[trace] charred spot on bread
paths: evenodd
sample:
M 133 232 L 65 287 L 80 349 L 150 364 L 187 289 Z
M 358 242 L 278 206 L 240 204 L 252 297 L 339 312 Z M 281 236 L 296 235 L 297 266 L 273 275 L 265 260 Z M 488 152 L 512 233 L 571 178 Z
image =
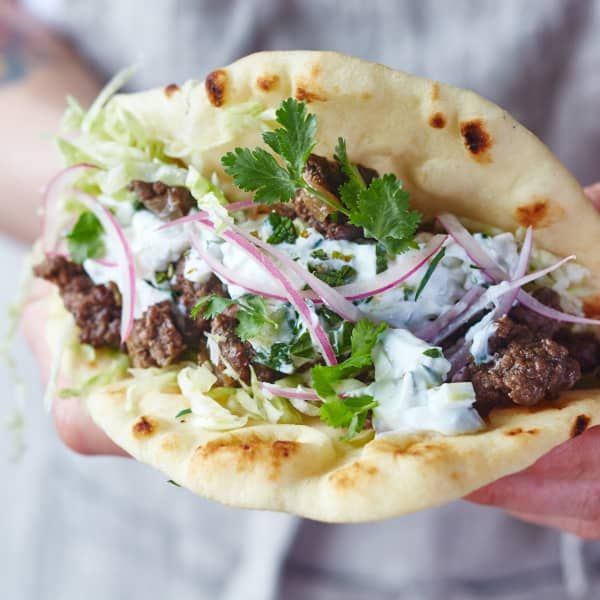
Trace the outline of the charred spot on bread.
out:
M 588 427 L 591 420 L 590 416 L 585 414 L 581 414 L 576 417 L 571 429 L 570 436 L 572 438 L 582 434 Z
M 220 107 L 224 104 L 226 91 L 227 75 L 226 71 L 222 69 L 217 69 L 208 74 L 205 80 L 205 88 L 208 99 L 211 104 L 216 107 Z
M 489 152 L 493 144 L 493 139 L 490 133 L 488 132 L 482 119 L 471 119 L 460 124 L 460 130 L 463 140 L 464 145 L 475 160 L 481 163 L 488 163 L 492 160 Z

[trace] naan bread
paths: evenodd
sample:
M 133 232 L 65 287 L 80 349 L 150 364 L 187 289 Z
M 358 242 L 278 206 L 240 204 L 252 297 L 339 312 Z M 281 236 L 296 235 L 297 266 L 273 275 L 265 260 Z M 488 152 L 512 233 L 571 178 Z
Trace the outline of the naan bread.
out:
M 237 146 L 255 147 L 260 141 L 255 127 L 231 129 L 228 108 L 251 101 L 275 108 L 289 95 L 305 101 L 318 117 L 318 154 L 331 156 L 338 136 L 346 138 L 352 160 L 399 176 L 411 192 L 411 203 L 429 216 L 445 210 L 508 230 L 533 225 L 537 245 L 560 255 L 575 253 L 579 262 L 600 273 L 600 254 L 595 247 L 600 235 L 600 218 L 573 177 L 535 136 L 498 107 L 472 92 L 419 78 L 339 54 L 324 52 L 271 52 L 252 55 L 208 75 L 207 80 L 114 97 L 114 107 L 134 114 L 149 134 L 169 144 L 193 149 L 183 158 L 206 174 L 216 172 L 233 199 L 240 193 L 229 185 L 219 162 L 221 155 Z M 359 448 L 339 441 L 340 432 L 308 417 L 303 425 L 257 425 L 223 433 L 198 429 L 191 418 L 183 424 L 173 417 L 182 405 L 181 396 L 154 391 L 129 402 L 124 389 L 96 391 L 85 400 L 92 418 L 115 442 L 139 460 L 160 469 L 169 478 L 203 496 L 240 507 L 285 511 L 324 521 L 355 522 L 387 518 L 454 500 L 500 477 L 524 469 L 556 445 L 600 422 L 598 391 L 575 391 L 542 408 L 509 408 L 492 411 L 486 431 L 474 435 L 446 436 L 431 434 L 381 437 Z M 68 354 L 62 364 L 65 375 L 76 381 L 102 369 L 102 362 L 83 364 L 81 359 Z M 70 318 L 61 307 L 56 307 L 51 325 Z

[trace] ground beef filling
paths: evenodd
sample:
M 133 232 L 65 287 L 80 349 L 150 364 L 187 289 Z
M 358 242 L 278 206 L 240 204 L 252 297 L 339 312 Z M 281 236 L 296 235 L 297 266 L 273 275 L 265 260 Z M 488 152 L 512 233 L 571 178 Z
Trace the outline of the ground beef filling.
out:
M 336 212 L 324 202 L 303 190 L 299 190 L 291 203 L 277 205 L 273 207 L 277 212 L 291 218 L 298 217 L 329 239 L 348 240 L 355 240 L 365 238 L 362 228 L 349 224 L 346 216 Z M 304 172 L 305 179 L 313 188 L 339 202 L 339 189 L 347 180 L 338 162 L 311 153 L 307 161 Z M 377 171 L 357 164 L 358 169 L 367 185 L 378 176 Z
M 513 403 L 518 405 L 531 406 L 544 401 L 556 399 L 561 393 L 573 387 L 583 373 L 591 371 L 600 364 L 600 340 L 591 332 L 575 332 L 559 322 L 549 319 L 522 306 L 517 306 L 509 314 L 498 321 L 496 331 L 489 341 L 489 350 L 493 360 L 482 365 L 469 364 L 462 377 L 473 382 L 477 399 L 476 407 L 484 414 L 489 412 L 493 407 Z M 539 301 L 553 308 L 561 309 L 559 295 L 549 288 L 541 288 L 533 294 Z
M 242 342 L 235 332 L 237 322 L 234 305 L 224 313 L 211 319 L 204 319 L 200 314 L 196 320 L 189 317 L 189 312 L 200 298 L 212 294 L 227 295 L 220 281 L 213 275 L 204 283 L 196 284 L 182 277 L 185 258 L 181 258 L 177 267 L 174 289 L 178 294 L 183 314 L 175 309 L 174 304 L 167 300 L 149 307 L 140 318 L 135 320 L 130 335 L 122 349 L 131 356 L 134 366 L 142 368 L 167 366 L 177 361 L 186 350 L 196 351 L 199 363 L 208 358 L 204 333 L 210 331 L 218 342 L 220 354 L 245 383 L 249 383 L 251 365 L 260 381 L 272 381 L 281 375 L 277 372 L 255 361 L 255 353 L 249 342 Z M 79 338 L 81 342 L 98 347 L 120 348 L 121 302 L 117 287 L 112 282 L 108 285 L 95 285 L 82 266 L 60 256 L 52 256 L 34 268 L 35 275 L 51 282 L 58 286 L 66 308 L 74 317 L 80 332 Z M 225 374 L 227 367 L 223 361 L 216 366 L 221 384 L 232 386 L 238 385 L 237 379 Z
M 540 340 L 526 343 L 513 342 L 507 346 L 505 350 L 499 353 L 491 363 L 475 368 L 472 374 L 472 381 L 476 395 L 478 408 L 512 403 L 525 406 L 533 406 L 545 400 L 556 399 L 562 392 L 571 388 L 581 376 L 580 366 L 574 359 L 570 358 L 567 350 L 559 344 L 546 338 Z
M 68 311 L 72 314 L 80 332 L 79 337 L 81 342 L 97 347 L 119 348 L 120 344 L 121 309 L 121 299 L 117 288 L 114 284 L 104 285 L 95 285 L 91 278 L 86 274 L 82 266 L 72 262 L 61 256 L 50 256 L 34 268 L 34 274 L 58 286 L 60 294 Z
M 211 333 L 218 346 L 222 360 L 216 366 L 217 374 L 222 385 L 232 385 L 236 382 L 227 372 L 230 366 L 245 383 L 250 383 L 251 375 L 250 367 L 252 366 L 259 380 L 271 382 L 281 376 L 278 372 L 255 361 L 255 352 L 250 343 L 242 341 L 236 333 L 237 320 L 235 316 L 238 306 L 232 306 L 213 318 L 211 324 Z
M 135 193 L 139 201 L 149 210 L 161 219 L 172 220 L 179 218 L 188 214 L 191 208 L 195 206 L 196 202 L 188 189 L 182 186 L 168 186 L 160 181 L 156 182 L 136 181 L 129 183 L 129 189 Z
M 176 327 L 171 302 L 167 300 L 150 306 L 144 313 L 142 317 L 134 321 L 133 328 L 126 342 L 127 350 L 132 358 L 134 366 L 144 368 L 157 366 L 164 367 L 174 363 L 187 348 L 182 335 Z
M 194 319 L 189 316 L 191 311 L 201 298 L 214 294 L 219 296 L 226 297 L 227 293 L 225 288 L 221 282 L 215 275 L 211 275 L 206 281 L 198 283 L 188 280 L 184 275 L 186 257 L 182 256 L 178 261 L 175 272 L 175 281 L 172 288 L 179 297 L 178 299 L 182 312 L 179 322 L 181 330 L 188 344 L 195 347 L 204 343 L 204 332 L 209 331 L 211 326 L 211 319 L 206 319 L 200 314 Z

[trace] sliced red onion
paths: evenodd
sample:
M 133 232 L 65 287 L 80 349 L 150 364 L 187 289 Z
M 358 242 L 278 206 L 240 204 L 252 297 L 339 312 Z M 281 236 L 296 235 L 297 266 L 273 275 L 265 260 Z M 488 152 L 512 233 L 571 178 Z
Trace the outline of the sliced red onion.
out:
M 253 294 L 286 302 L 287 298 L 281 289 L 271 291 L 254 287 L 254 282 L 250 282 L 246 279 L 238 272 L 234 272 L 223 265 L 222 263 L 200 244 L 196 240 L 192 240 L 192 245 L 198 254 L 211 270 L 229 283 L 244 289 L 250 293 Z
M 283 267 L 294 273 L 313 289 L 321 300 L 334 312 L 345 320 L 355 323 L 362 317 L 360 310 L 344 297 L 338 290 L 331 287 L 319 279 L 302 266 L 292 259 L 286 254 L 276 249 L 270 244 L 260 239 L 255 237 L 236 226 L 232 226 L 232 230 L 247 241 L 265 250 L 278 260 Z M 305 297 L 311 297 L 307 293 Z
M 405 281 L 420 269 L 431 257 L 437 253 L 448 237 L 440 234 L 432 237 L 424 248 L 406 255 L 402 261 L 375 277 L 372 285 L 365 289 L 364 285 L 350 284 L 340 286 L 335 288 L 336 292 L 343 295 L 347 300 L 357 300 L 382 293 L 396 286 Z
M 317 316 L 307 305 L 305 300 L 295 288 L 292 283 L 271 259 L 258 250 L 252 243 L 230 228 L 218 234 L 223 238 L 231 242 L 243 250 L 256 262 L 265 268 L 276 280 L 280 282 L 286 293 L 287 299 L 301 316 L 313 339 L 320 349 L 328 365 L 336 365 L 337 361 L 334 350 L 324 329 L 320 324 Z M 208 219 L 202 219 L 197 223 L 213 232 L 217 232 L 213 222 Z
M 66 192 L 83 172 L 87 170 L 97 168 L 92 165 L 82 163 L 71 166 L 59 172 L 45 187 L 43 191 L 41 209 L 42 207 L 42 232 L 41 234 L 43 251 L 48 254 L 56 250 L 60 237 L 60 212 L 57 205 Z
M 94 197 L 77 190 L 76 196 L 89 210 L 93 212 L 102 225 L 107 236 L 111 238 L 114 243 L 114 248 L 118 255 L 118 265 L 120 272 L 119 290 L 122 298 L 121 332 L 121 339 L 124 343 L 129 336 L 133 325 L 136 296 L 135 277 L 135 267 L 134 258 L 129 243 L 121 226 L 113 214 Z
M 175 219 L 164 224 L 157 228 L 156 231 L 160 231 L 184 224 L 194 222 L 205 220 L 208 218 L 208 214 L 204 211 L 200 211 L 200 212 L 189 214 L 185 216 Z
M 252 200 L 246 200 L 228 204 L 224 207 L 230 212 L 233 212 L 247 209 L 252 207 L 256 207 L 258 205 Z
M 118 266 L 117 263 L 104 259 L 98 258 L 91 259 L 91 260 L 101 265 L 102 266 L 109 268 L 113 268 Z
M 287 255 L 266 242 L 250 234 L 236 226 L 231 226 L 232 230 L 254 245 L 264 249 L 277 259 L 287 270 L 293 272 L 313 290 L 301 292 L 302 296 L 317 302 L 323 302 L 333 311 L 347 321 L 356 322 L 361 319 L 361 312 L 351 301 L 369 297 L 387 290 L 400 284 L 421 268 L 426 261 L 437 252 L 448 237 L 441 235 L 434 236 L 422 250 L 407 255 L 406 259 L 376 277 L 371 285 L 366 288 L 362 285 L 350 284 L 333 288 L 319 279 Z M 161 226 L 160 230 L 191 222 L 200 222 L 208 220 L 206 213 L 199 212 L 169 222 Z
M 491 287 L 476 301 L 456 319 L 435 335 L 435 337 L 430 342 L 436 344 L 445 339 L 474 317 L 478 313 L 488 308 L 490 304 L 494 303 L 496 305 L 494 309 L 494 318 L 498 318 L 507 312 L 502 306 L 502 301 L 498 302 L 498 299 L 501 298 L 515 290 L 519 290 L 524 285 L 544 276 L 550 272 L 558 268 L 567 261 L 572 260 L 575 256 L 569 256 L 553 265 L 525 276 L 513 281 L 504 281 Z
M 550 307 L 540 302 L 534 297 L 523 290 L 518 290 L 517 297 L 519 302 L 531 310 L 545 317 L 562 322 L 566 322 L 583 325 L 600 326 L 600 320 L 569 314 Z
M 481 246 L 455 216 L 447 213 L 437 216 L 438 220 L 454 240 L 459 245 L 463 248 L 471 260 L 477 265 L 494 281 L 499 281 L 508 279 L 508 275 Z
M 532 250 L 533 240 L 533 229 L 530 225 L 527 229 L 517 264 L 514 272 L 512 276 L 512 280 L 518 280 L 526 274 Z M 494 312 L 494 318 L 499 318 L 509 312 L 517 298 L 518 292 L 518 288 L 502 297 Z
M 448 380 L 451 381 L 454 375 L 457 373 L 467 364 L 470 353 L 470 344 L 467 340 L 463 340 L 458 347 L 455 348 L 447 357 L 451 366 L 448 376 Z
M 461 299 L 457 302 L 447 311 L 436 318 L 436 319 L 425 324 L 413 332 L 415 336 L 426 341 L 431 341 L 437 337 L 441 331 L 470 308 L 472 304 L 481 297 L 485 290 L 481 287 L 474 287 L 469 289 Z
M 265 382 L 261 382 L 261 388 L 270 394 L 287 398 L 291 398 L 309 401 L 316 401 L 321 402 L 321 399 L 313 389 L 309 388 L 303 388 L 299 386 L 294 388 L 284 387 L 274 384 Z
M 498 297 L 503 296 L 513 290 L 517 290 L 525 285 L 534 281 L 552 272 L 561 267 L 565 263 L 575 259 L 575 255 L 571 255 L 560 260 L 556 263 L 550 266 L 527 275 L 510 281 L 504 281 L 489 288 L 485 294 L 490 300 L 494 300 Z

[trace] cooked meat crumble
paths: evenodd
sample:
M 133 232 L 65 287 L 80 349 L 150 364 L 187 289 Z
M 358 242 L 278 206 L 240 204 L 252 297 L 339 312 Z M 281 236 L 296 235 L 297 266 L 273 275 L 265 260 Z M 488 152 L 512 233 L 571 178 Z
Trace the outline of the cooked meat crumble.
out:
M 71 261 L 62 256 L 50 256 L 34 268 L 35 275 L 53 283 L 58 286 L 66 308 L 73 316 L 80 331 L 79 337 L 81 342 L 97 347 L 106 347 L 119 348 L 120 344 L 121 309 L 121 299 L 117 288 L 112 282 L 108 285 L 95 285 L 92 280 L 85 272 L 82 266 Z
M 255 352 L 250 344 L 241 340 L 235 331 L 238 322 L 235 316 L 237 306 L 232 306 L 212 319 L 211 333 L 215 336 L 222 357 L 235 371 L 245 383 L 250 383 L 250 365 L 254 370 L 258 379 L 262 381 L 273 381 L 279 376 L 277 372 L 270 368 L 254 361 Z M 225 385 L 232 385 L 236 382 L 225 374 L 227 366 L 223 361 L 216 366 L 221 383 Z
M 204 332 L 209 330 L 211 325 L 211 320 L 204 318 L 200 313 L 195 320 L 189 316 L 190 312 L 201 298 L 213 294 L 224 297 L 227 296 L 225 288 L 219 279 L 215 275 L 211 275 L 206 282 L 199 283 L 195 283 L 187 279 L 184 275 L 186 257 L 182 256 L 177 264 L 176 271 L 175 282 L 172 287 L 175 292 L 179 295 L 179 301 L 183 309 L 183 313 L 180 318 L 181 329 L 187 342 L 193 345 L 197 345 L 203 342 Z
M 542 401 L 556 399 L 562 392 L 571 388 L 580 377 L 581 371 L 578 362 L 570 357 L 566 348 L 548 338 L 534 339 L 530 341 L 524 341 L 517 338 L 509 343 L 504 349 L 496 353 L 491 362 L 480 366 L 472 366 L 470 374 L 477 400 L 476 407 L 486 413 L 493 406 L 513 403 L 530 407 Z
M 190 192 L 186 187 L 180 186 L 168 186 L 160 181 L 156 182 L 145 182 L 136 180 L 129 183 L 129 189 L 135 193 L 142 204 L 149 210 L 161 219 L 172 220 L 179 218 L 188 214 L 190 210 L 196 203 Z
M 272 207 L 279 213 L 289 217 L 298 217 L 329 239 L 354 240 L 365 238 L 363 229 L 349 223 L 345 215 L 336 212 L 329 206 L 322 201 L 303 190 L 299 190 L 294 197 L 292 204 L 282 204 Z M 339 201 L 339 189 L 348 180 L 338 163 L 321 156 L 311 154 L 307 161 L 304 173 L 305 180 L 315 189 L 336 201 Z M 377 171 L 357 164 L 358 169 L 367 185 L 378 176 Z
M 175 325 L 171 302 L 167 300 L 151 306 L 144 312 L 141 318 L 134 321 L 133 327 L 130 335 L 126 341 L 126 346 L 135 366 L 144 368 L 156 366 L 164 367 L 174 363 L 186 348 L 183 337 Z

